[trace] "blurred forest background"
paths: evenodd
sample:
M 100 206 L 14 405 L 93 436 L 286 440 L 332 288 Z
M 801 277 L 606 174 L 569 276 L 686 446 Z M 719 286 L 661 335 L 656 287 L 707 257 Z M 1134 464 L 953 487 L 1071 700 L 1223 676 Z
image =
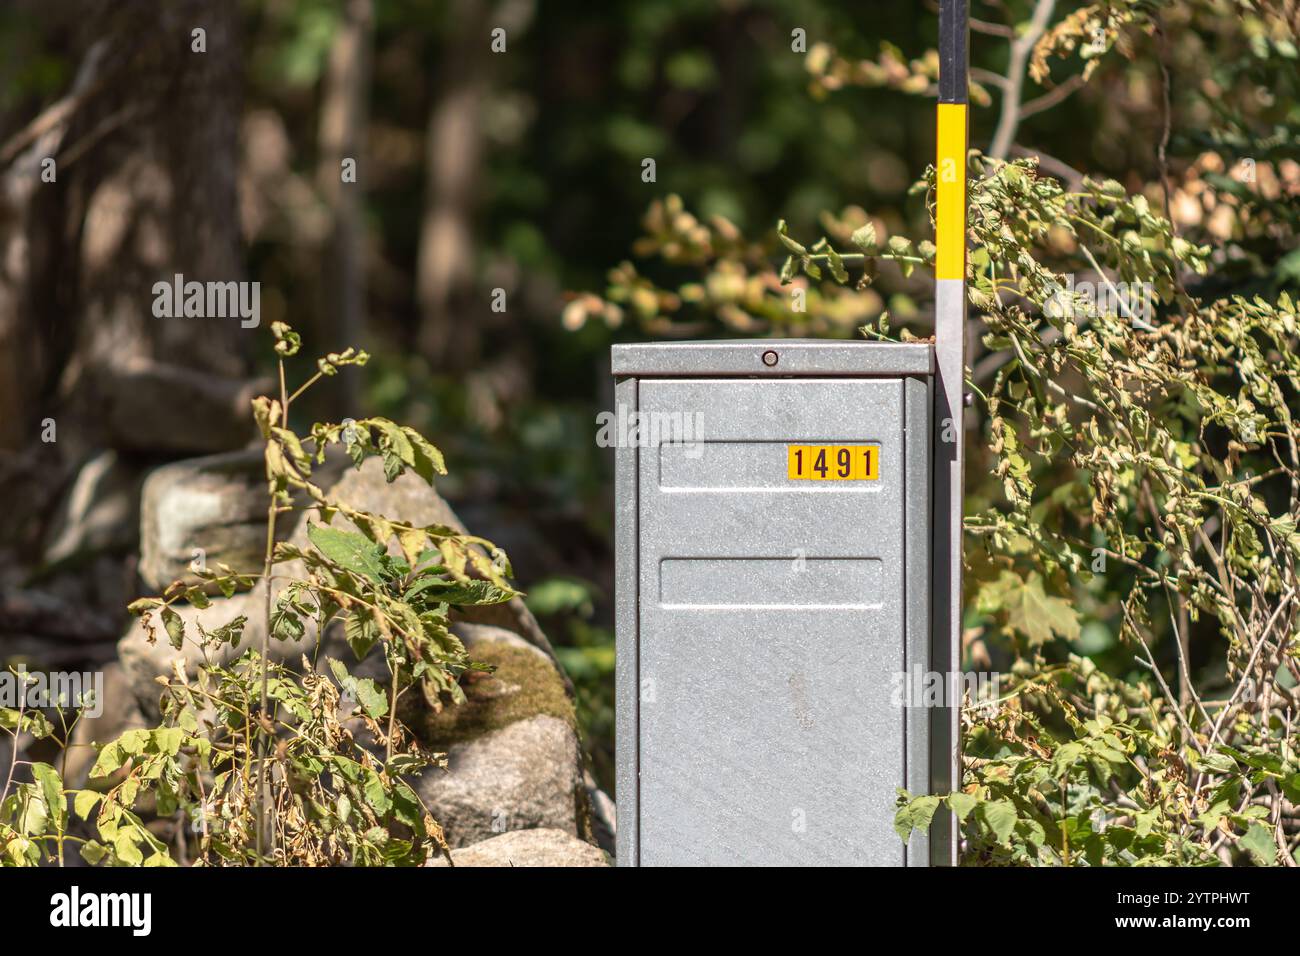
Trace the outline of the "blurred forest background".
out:
M 930 275 L 886 263 L 870 287 L 813 293 L 806 314 L 792 311 L 774 273 L 785 256 L 774 227 L 784 218 L 792 235 L 845 237 L 870 220 L 879 239 L 931 234 L 924 196 L 910 191 L 933 157 L 936 4 L 927 2 L 609 0 L 600 4 L 495 0 L 7 0 L 0 9 L 0 534 L 0 656 L 68 667 L 111 660 L 135 585 L 136 517 L 114 487 L 134 487 L 152 464 L 242 446 L 249 388 L 273 366 L 267 325 L 287 320 L 318 353 L 357 344 L 375 356 L 363 376 L 343 377 L 300 417 L 381 414 L 416 427 L 446 450 L 451 476 L 438 485 L 473 531 L 501 544 L 575 683 L 598 779 L 612 786 L 611 451 L 595 447 L 595 414 L 612 403 L 609 344 L 651 336 L 740 335 L 851 336 L 885 312 L 919 336 L 930 334 Z M 1176 224 L 1227 253 L 1205 283 L 1273 294 L 1300 279 L 1293 224 L 1300 181 L 1294 3 L 1252 17 L 1240 2 L 1160 3 L 1162 29 L 1125 29 L 1131 4 L 975 0 L 971 145 L 999 157 L 1039 155 L 1045 172 L 1076 184 L 1082 171 L 1160 200 L 1166 188 Z M 152 283 L 173 275 L 261 282 L 261 329 L 226 322 L 152 318 Z M 1032 39 L 1063 23 L 1059 55 L 1044 75 L 1029 63 Z M 1106 661 L 1114 630 L 1089 623 L 1071 646 Z M 969 480 L 975 509 L 1000 485 L 976 453 Z M 1091 55 L 1081 25 L 1074 11 L 1100 9 L 1105 36 Z M 1191 651 L 1194 667 L 1222 666 L 1209 641 Z M 203 57 L 176 42 L 197 26 L 207 31 Z M 1243 193 L 1273 217 L 1243 223 Z M 40 161 L 56 156 L 58 189 L 40 181 Z M 1110 665 L 1124 672 L 1132 654 L 1116 652 Z M 339 173 L 354 158 L 355 184 Z M 41 440 L 53 419 L 58 441 Z

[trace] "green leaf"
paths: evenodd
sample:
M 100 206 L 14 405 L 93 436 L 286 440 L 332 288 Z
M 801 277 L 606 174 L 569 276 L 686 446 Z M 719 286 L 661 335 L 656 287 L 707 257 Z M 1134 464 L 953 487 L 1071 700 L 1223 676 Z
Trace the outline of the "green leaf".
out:
M 369 357 L 368 353 L 350 347 L 339 353 L 329 353 L 317 361 L 318 370 L 324 375 L 332 376 L 337 374 L 339 368 L 350 365 L 363 366 L 368 363 Z
M 183 744 L 185 736 L 183 729 L 177 726 L 159 727 L 152 734 L 154 746 L 158 752 L 170 756 L 175 756 Z
M 303 448 L 299 437 L 291 430 L 280 427 L 273 427 L 271 431 L 273 436 L 280 442 L 286 456 L 290 460 L 301 475 L 305 477 L 311 475 L 311 458 Z
M 39 785 L 44 802 L 59 832 L 66 830 L 67 816 L 66 801 L 62 792 L 62 780 L 57 770 L 48 764 L 41 762 L 36 762 L 31 765 L 32 775 Z
M 390 776 L 400 776 L 414 773 L 427 766 L 429 762 L 426 758 L 412 754 L 396 754 L 387 761 L 385 769 Z
M 385 419 L 375 419 L 371 422 L 380 432 L 379 446 L 383 462 L 386 479 L 391 482 L 400 474 L 404 467 L 415 467 L 415 451 L 409 438 L 401 428 L 392 422 Z
M 95 841 L 87 841 L 78 849 L 83 860 L 93 866 L 102 861 L 108 854 L 108 849 L 102 844 Z
M 54 726 L 41 710 L 30 710 L 24 713 L 10 708 L 0 708 L 0 729 L 7 729 L 11 730 L 20 727 L 38 739 L 43 739 L 50 736 L 54 733 Z
M 875 249 L 877 239 L 875 229 L 872 223 L 869 222 L 852 233 L 851 242 L 864 253 L 873 253 Z
M 89 774 L 90 778 L 98 778 L 105 777 L 117 771 L 126 761 L 130 755 L 123 750 L 119 740 L 105 745 L 101 750 Z
M 271 636 L 278 640 L 285 641 L 301 639 L 305 632 L 305 626 L 291 595 L 286 595 L 279 598 L 271 616 Z
M 778 237 L 782 244 L 789 250 L 799 256 L 807 256 L 807 249 L 802 245 L 787 235 L 787 224 L 785 220 L 779 220 L 777 227 Z
M 354 424 L 349 427 L 343 428 L 340 433 L 345 449 L 355 466 L 360 467 L 367 455 L 372 449 L 370 432 L 369 427 L 359 424 Z
M 1052 756 L 1050 767 L 1051 775 L 1058 779 L 1067 775 L 1072 768 L 1079 764 L 1086 751 L 1084 744 L 1078 741 L 1071 741 L 1060 745 Z
M 1077 640 L 1080 633 L 1079 617 L 1069 601 L 1046 594 L 1039 572 L 1030 572 L 1028 579 L 1023 579 L 1012 570 L 1004 570 L 995 581 L 985 582 L 980 589 L 976 601 L 977 609 L 984 614 L 1004 614 L 1008 628 L 1020 632 L 1032 647 L 1041 647 L 1055 636 L 1068 640 Z
M 413 429 L 403 426 L 402 431 L 409 440 L 414 452 L 414 471 L 427 482 L 432 484 L 435 475 L 446 475 L 447 471 L 441 451 Z
M 371 612 L 363 608 L 353 608 L 346 618 L 344 626 L 346 639 L 353 652 L 358 660 L 364 659 L 379 637 L 379 630 Z
M 913 830 L 925 830 L 929 827 L 934 814 L 940 803 L 940 797 L 932 795 L 924 795 L 911 798 L 896 811 L 894 825 L 895 831 L 904 842 L 908 841 Z
M 1010 847 L 1010 839 L 1017 821 L 1017 814 L 1014 806 L 1010 801 L 1002 800 L 992 800 L 980 804 L 976 809 L 976 818 L 982 822 L 994 836 L 999 844 Z
M 386 544 L 394 532 L 392 523 L 382 516 L 366 514 L 357 514 L 352 516 L 350 520 L 365 536 L 370 541 L 385 548 L 384 556 L 380 558 L 381 562 L 389 560 L 386 553 Z M 391 576 L 387 567 L 385 564 L 385 576 Z
M 398 539 L 403 555 L 406 559 L 410 568 L 416 567 L 424 550 L 427 539 L 426 533 L 420 529 L 408 529 L 397 531 Z
M 449 582 L 439 579 L 433 579 L 444 587 L 421 588 L 424 582 L 417 582 L 407 594 L 408 599 L 413 594 L 428 589 L 432 590 L 431 596 L 433 600 L 455 606 L 467 606 L 501 604 L 512 599 L 516 593 L 498 587 L 490 582 L 478 580 L 458 581 Z
M 394 817 L 417 833 L 422 831 L 423 808 L 414 791 L 404 782 L 397 779 L 394 783 L 392 793 Z M 394 770 L 392 760 L 387 771 L 391 774 L 411 772 L 409 770 Z M 400 760 L 400 757 L 394 757 L 394 761 Z
M 385 549 L 359 534 L 349 532 L 324 525 L 308 525 L 308 537 L 320 553 L 334 564 L 348 571 L 360 575 L 377 584 L 384 582 L 386 570 L 383 560 Z
M 386 815 L 393 805 L 387 789 L 378 774 L 370 770 L 364 770 L 364 779 L 363 790 L 366 801 L 371 808 L 380 816 Z
M 41 788 L 34 784 L 22 784 L 15 787 L 18 807 L 16 826 L 19 833 L 26 836 L 37 837 L 45 835 L 49 820 L 50 809 L 45 800 Z
M 301 345 L 301 338 L 287 323 L 280 321 L 271 322 L 270 329 L 276 339 L 275 350 L 280 357 L 291 357 L 297 353 Z
M 271 436 L 271 429 L 281 416 L 281 407 L 278 401 L 265 396 L 260 396 L 252 400 L 255 419 L 263 438 L 269 440 Z
M 238 615 L 226 624 L 219 627 L 208 633 L 208 637 L 219 646 L 227 643 L 236 648 L 241 640 L 248 618 L 244 615 Z
M 1237 771 L 1236 761 L 1229 755 L 1217 752 L 1208 754 L 1200 758 L 1200 764 L 1207 770 L 1214 773 L 1233 773 Z
M 1021 837 L 1023 841 L 1036 847 L 1041 846 L 1046 842 L 1046 834 L 1044 828 L 1037 821 L 1030 818 L 1022 818 L 1017 821 L 1016 828 L 1016 833 Z M 1099 839 L 1096 844 L 1097 848 L 1101 849 L 1101 842 Z
M 910 256 L 913 252 L 911 240 L 906 237 L 899 235 L 893 235 L 887 242 L 887 248 L 890 253 L 897 256 Z
M 1242 848 L 1246 850 L 1255 864 L 1259 866 L 1277 866 L 1277 847 L 1270 829 L 1259 823 L 1253 823 L 1239 842 Z
M 9 858 L 14 866 L 35 866 L 40 864 L 40 852 L 38 846 L 32 841 L 22 836 L 15 836 L 10 839 L 3 851 L 5 856 Z
M 329 659 L 329 665 L 337 683 L 359 703 L 365 713 L 376 720 L 388 713 L 388 700 L 386 694 L 373 680 L 366 678 L 358 678 L 351 674 L 340 661 Z
M 171 644 L 176 650 L 182 649 L 185 631 L 185 625 L 179 614 L 170 607 L 164 607 L 161 612 L 163 623 Z
M 972 795 L 960 791 L 956 791 L 949 794 L 947 798 L 948 806 L 956 816 L 959 822 L 963 822 L 977 804 L 977 798 Z
M 104 795 L 90 790 L 81 790 L 76 792 L 74 799 L 74 812 L 81 820 L 89 820 L 90 814 Z
M 848 273 L 844 266 L 841 256 L 832 248 L 827 246 L 826 251 L 827 259 L 829 268 L 834 279 L 841 283 L 847 283 L 849 279 Z
M 384 692 L 373 680 L 366 678 L 358 678 L 356 682 L 356 695 L 358 701 L 368 716 L 377 719 L 384 716 L 388 711 L 388 700 Z
M 140 865 L 143 861 L 143 855 L 139 847 L 139 834 L 131 827 L 125 827 L 119 830 L 113 842 L 113 848 L 119 860 L 126 865 Z
M 1300 771 L 1291 775 L 1282 781 L 1281 786 L 1284 794 L 1291 803 L 1296 804 L 1300 804 Z

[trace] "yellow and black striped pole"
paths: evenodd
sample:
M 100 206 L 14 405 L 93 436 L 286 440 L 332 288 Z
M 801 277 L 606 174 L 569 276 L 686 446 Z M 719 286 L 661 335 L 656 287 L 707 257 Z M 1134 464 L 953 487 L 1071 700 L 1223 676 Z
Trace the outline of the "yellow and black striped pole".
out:
M 966 163 L 968 132 L 968 0 L 940 0 L 939 47 L 940 60 L 939 99 L 937 108 L 935 349 L 936 353 L 934 499 L 932 660 L 946 663 L 946 707 L 934 711 L 932 722 L 932 793 L 944 793 L 960 787 L 960 737 L 963 529 L 964 410 L 966 350 Z M 957 864 L 957 828 L 952 814 L 938 814 L 935 819 L 931 843 L 931 862 L 940 865 Z

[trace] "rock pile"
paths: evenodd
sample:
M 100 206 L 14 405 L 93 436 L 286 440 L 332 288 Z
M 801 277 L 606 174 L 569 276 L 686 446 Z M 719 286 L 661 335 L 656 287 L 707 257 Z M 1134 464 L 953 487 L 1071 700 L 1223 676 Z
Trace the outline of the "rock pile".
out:
M 456 865 L 606 865 L 596 834 L 607 847 L 612 824 L 608 798 L 590 783 L 576 727 L 571 688 L 542 630 L 519 598 L 505 604 L 473 609 L 453 626 L 474 659 L 496 665 L 494 673 L 473 673 L 466 684 L 467 703 L 424 716 L 417 730 L 428 743 L 448 754 L 448 769 L 428 772 L 415 783 L 423 801 L 445 830 Z M 156 470 L 145 480 L 141 514 L 141 574 L 155 590 L 184 575 L 196 551 L 244 571 L 259 568 L 266 526 L 257 516 L 265 501 L 259 458 L 237 453 L 172 463 Z M 330 493 L 362 510 L 412 524 L 443 524 L 463 530 L 458 517 L 436 491 L 412 474 L 387 483 L 379 459 L 370 459 L 359 469 L 343 469 Z M 151 645 L 137 621 L 118 644 L 123 679 L 147 714 L 157 710 L 157 676 L 170 672 L 178 658 L 193 670 L 197 654 L 188 643 L 182 651 L 161 640 Z M 249 619 L 238 649 L 223 649 L 227 658 L 259 643 L 263 631 L 264 582 L 251 591 L 213 602 L 211 608 L 176 607 L 188 626 L 198 617 L 209 631 L 243 613 Z M 311 627 L 299 642 L 270 642 L 274 657 L 296 663 L 316 642 Z M 327 632 L 321 657 L 350 658 L 339 637 Z M 288 531 L 288 540 L 306 545 L 306 516 Z M 280 570 L 290 578 L 296 570 L 287 563 Z

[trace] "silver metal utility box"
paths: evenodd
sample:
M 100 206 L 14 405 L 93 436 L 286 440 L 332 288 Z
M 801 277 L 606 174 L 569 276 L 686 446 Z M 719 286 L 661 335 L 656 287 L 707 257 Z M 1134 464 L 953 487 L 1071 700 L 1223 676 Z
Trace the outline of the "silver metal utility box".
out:
M 897 788 L 930 793 L 933 769 L 947 764 L 931 747 L 931 711 L 901 706 L 897 696 L 912 672 L 933 670 L 931 650 L 931 490 L 933 350 L 929 344 L 760 340 L 617 345 L 611 350 L 617 409 L 611 434 L 617 446 L 617 854 L 620 865 L 925 865 L 931 856 L 928 836 L 917 833 L 906 847 L 892 828 Z

